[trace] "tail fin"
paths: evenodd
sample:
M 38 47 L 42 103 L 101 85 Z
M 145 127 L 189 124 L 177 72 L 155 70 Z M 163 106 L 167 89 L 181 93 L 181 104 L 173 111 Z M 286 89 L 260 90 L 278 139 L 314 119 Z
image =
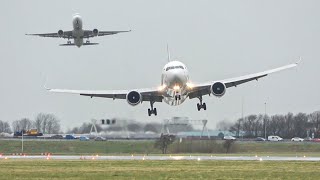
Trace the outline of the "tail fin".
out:
M 170 62 L 171 61 L 170 56 L 169 45 L 167 43 L 167 48 L 168 62 Z

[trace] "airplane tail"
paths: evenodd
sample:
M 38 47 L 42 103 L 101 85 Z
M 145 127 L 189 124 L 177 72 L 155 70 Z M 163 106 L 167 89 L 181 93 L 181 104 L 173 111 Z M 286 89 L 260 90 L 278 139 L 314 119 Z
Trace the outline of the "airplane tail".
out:
M 172 61 L 171 60 L 169 48 L 169 45 L 167 43 L 167 57 L 168 55 L 167 59 L 168 57 L 168 62 Z
M 70 44 L 66 43 L 68 44 L 61 44 L 58 46 L 77 46 L 73 43 Z M 97 45 L 100 43 L 84 43 L 82 44 L 83 46 L 88 45 Z

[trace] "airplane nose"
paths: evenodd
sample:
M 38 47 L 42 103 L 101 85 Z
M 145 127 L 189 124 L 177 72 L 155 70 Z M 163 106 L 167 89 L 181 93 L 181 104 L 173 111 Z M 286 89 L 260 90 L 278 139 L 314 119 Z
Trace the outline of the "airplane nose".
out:
M 168 77 L 169 86 L 173 87 L 177 85 L 181 86 L 179 87 L 183 86 L 184 82 L 186 81 L 184 76 L 183 72 L 178 70 L 179 71 L 171 70 L 173 71 L 169 73 L 171 74 L 168 74 L 167 79 Z

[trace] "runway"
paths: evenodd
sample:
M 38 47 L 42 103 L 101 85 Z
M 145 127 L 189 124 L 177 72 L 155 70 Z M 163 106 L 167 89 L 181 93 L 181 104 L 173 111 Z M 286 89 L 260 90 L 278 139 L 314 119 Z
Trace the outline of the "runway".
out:
M 0 160 L 15 159 L 32 159 L 55 160 L 158 160 L 162 161 L 179 160 L 202 161 L 200 160 L 211 161 L 320 161 L 320 157 L 294 157 L 274 156 L 191 156 L 140 156 L 142 155 L 137 156 L 131 155 L 133 156 L 101 156 L 97 155 L 91 156 L 58 156 L 54 155 L 50 156 L 6 156 L 2 155 L 1 157 L 0 155 Z

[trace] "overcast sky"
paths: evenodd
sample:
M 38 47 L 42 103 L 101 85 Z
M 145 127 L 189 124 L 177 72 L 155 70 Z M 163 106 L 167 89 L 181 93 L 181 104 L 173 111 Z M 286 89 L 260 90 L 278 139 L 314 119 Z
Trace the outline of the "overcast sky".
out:
M 264 113 L 264 102 L 267 102 L 267 113 L 272 114 L 292 112 L 311 112 L 320 109 L 320 78 L 319 74 L 320 60 L 320 0 L 270 0 L 266 1 L 254 0 L 217 1 L 209 0 L 180 1 L 164 0 L 158 1 L 148 0 L 76 1 L 12 0 L 3 0 L 0 7 L 1 36 L 0 51 L 0 119 L 9 122 L 26 117 L 32 119 L 40 112 L 55 114 L 61 121 L 64 129 L 75 126 L 94 118 L 120 118 L 135 119 L 142 122 L 162 122 L 162 119 L 174 116 L 186 116 L 192 119 L 209 119 L 209 127 L 214 128 L 216 123 L 221 120 L 233 120 L 241 116 L 241 104 L 244 99 L 244 114 Z M 47 86 L 54 88 L 85 89 L 127 89 L 157 87 L 160 83 L 161 71 L 166 62 L 166 43 L 169 43 L 172 58 L 184 62 L 189 69 L 190 77 L 193 82 L 203 82 L 233 77 L 261 71 L 295 62 L 302 55 L 303 61 L 297 69 L 293 69 L 274 74 L 260 80 L 244 84 L 235 88 L 229 88 L 222 98 L 205 96 L 204 101 L 207 105 L 207 111 L 197 111 L 198 99 L 188 100 L 179 106 L 170 106 L 164 103 L 154 103 L 159 115 L 148 117 L 149 102 L 133 107 L 124 100 L 115 100 L 100 98 L 90 98 L 77 95 L 48 93 L 43 87 L 46 75 L 48 79 Z M 72 17 L 73 13 L 80 13 L 83 19 L 83 28 L 91 30 L 95 28 L 102 30 L 132 30 L 132 32 L 90 39 L 92 43 L 97 41 L 101 45 L 86 47 L 61 47 L 57 45 L 68 40 L 25 36 L 25 33 L 47 33 L 56 32 L 60 29 L 67 31 L 72 29 Z

